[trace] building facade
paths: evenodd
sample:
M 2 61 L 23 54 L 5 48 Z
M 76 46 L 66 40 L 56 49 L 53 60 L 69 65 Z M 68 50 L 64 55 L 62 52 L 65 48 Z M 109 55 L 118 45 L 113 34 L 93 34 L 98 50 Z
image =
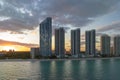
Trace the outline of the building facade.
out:
M 38 56 L 39 56 L 39 48 L 31 48 L 30 53 L 32 59 L 33 59 Z
M 85 35 L 86 41 L 86 53 L 87 55 L 91 55 L 96 56 L 96 31 L 94 30 L 89 30 L 91 31 L 86 31 Z
M 65 33 L 64 28 L 58 28 L 60 29 L 55 29 L 55 55 L 61 58 L 63 58 L 65 54 Z
M 103 55 L 110 56 L 110 36 L 106 35 L 102 35 L 101 38 L 101 54 Z
M 90 47 L 91 43 L 91 39 L 89 38 L 91 38 L 90 31 L 86 31 L 85 33 L 85 37 L 86 43 L 85 41 L 86 48 L 85 46 L 86 50 L 86 54 L 88 55 L 91 54 L 90 51 L 91 45 Z
M 71 30 L 71 52 L 72 56 L 76 57 L 80 57 L 80 29 L 75 29 L 77 30 Z
M 51 47 L 52 41 L 52 19 L 53 18 L 49 17 L 47 18 L 42 22 L 40 24 L 40 52 L 41 56 L 51 56 L 52 54 L 52 50 L 51 49 L 52 45 Z
M 114 52 L 114 55 L 119 56 L 120 56 L 120 35 L 116 36 L 114 38 L 114 50 L 113 48 Z

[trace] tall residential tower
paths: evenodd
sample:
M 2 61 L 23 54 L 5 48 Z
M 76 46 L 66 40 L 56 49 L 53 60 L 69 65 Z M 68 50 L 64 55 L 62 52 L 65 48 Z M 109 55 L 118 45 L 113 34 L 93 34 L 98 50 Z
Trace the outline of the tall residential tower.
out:
M 44 21 L 40 23 L 40 54 L 43 56 L 51 56 L 52 52 L 51 48 L 52 38 L 52 18 L 51 17 L 47 17 Z
M 65 33 L 64 28 L 58 28 L 60 29 L 55 29 L 55 52 L 56 56 L 60 56 L 58 57 L 63 58 L 65 53 Z
M 86 36 L 86 53 L 87 55 L 91 55 L 96 56 L 96 31 L 94 30 L 89 30 L 91 31 L 86 31 L 85 38 Z
M 101 38 L 101 54 L 103 55 L 110 56 L 110 36 L 106 35 L 102 35 Z
M 120 35 L 116 36 L 114 38 L 114 53 L 116 56 L 120 56 Z
M 77 57 L 81 56 L 80 55 L 80 29 L 75 29 L 77 30 L 71 30 L 71 52 L 72 56 Z

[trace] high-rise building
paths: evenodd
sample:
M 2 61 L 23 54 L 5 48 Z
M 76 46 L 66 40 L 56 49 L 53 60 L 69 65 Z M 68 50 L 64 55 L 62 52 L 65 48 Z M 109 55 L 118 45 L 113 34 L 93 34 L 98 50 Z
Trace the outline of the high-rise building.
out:
M 89 30 L 91 31 L 86 31 L 86 36 L 85 34 L 86 40 L 86 53 L 87 55 L 91 55 L 96 56 L 96 31 L 94 30 Z
M 71 52 L 72 56 L 77 57 L 81 56 L 80 55 L 80 29 L 75 29 L 77 30 L 71 30 Z
M 95 30 L 91 30 L 91 52 L 95 57 L 96 55 L 96 31 Z
M 51 56 L 52 52 L 51 48 L 52 38 L 52 18 L 51 17 L 47 17 L 44 21 L 40 23 L 40 54 L 43 56 Z
M 55 52 L 56 56 L 60 56 L 58 57 L 63 58 L 65 53 L 65 33 L 64 28 L 58 28 L 60 29 L 55 29 Z
M 91 46 L 89 45 L 91 45 L 91 41 L 90 36 L 91 38 L 90 31 L 86 31 L 85 35 L 86 45 L 86 54 L 89 55 L 90 54 L 90 50 Z
M 120 35 L 116 36 L 114 38 L 114 48 L 113 51 L 114 49 L 114 53 L 116 56 L 120 56 Z
M 104 55 L 109 56 L 110 54 L 110 36 L 106 35 L 102 35 L 101 38 L 101 54 Z

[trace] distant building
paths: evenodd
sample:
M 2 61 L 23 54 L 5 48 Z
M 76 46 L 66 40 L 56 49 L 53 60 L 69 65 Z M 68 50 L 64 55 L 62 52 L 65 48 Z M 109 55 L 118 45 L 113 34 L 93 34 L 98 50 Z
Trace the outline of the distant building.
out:
M 37 56 L 39 56 L 39 48 L 31 48 L 30 54 L 32 59 L 33 59 Z
M 110 36 L 106 35 L 102 35 L 101 38 L 101 54 L 105 55 L 110 56 Z
M 63 58 L 65 54 L 65 33 L 64 28 L 58 28 L 60 29 L 55 29 L 55 52 L 56 56 Z
M 114 38 L 114 48 L 113 51 L 114 49 L 114 53 L 116 56 L 120 56 L 120 35 L 116 36 Z
M 52 52 L 51 48 L 52 38 L 52 19 L 53 18 L 49 17 L 47 18 L 42 22 L 40 24 L 40 54 L 43 56 L 51 56 Z
M 85 37 L 86 39 L 86 53 L 87 55 L 91 55 L 96 56 L 96 31 L 94 30 L 89 30 L 91 31 L 86 31 Z
M 81 56 L 80 55 L 80 29 L 75 29 L 77 30 L 71 30 L 71 52 L 72 56 L 77 57 Z

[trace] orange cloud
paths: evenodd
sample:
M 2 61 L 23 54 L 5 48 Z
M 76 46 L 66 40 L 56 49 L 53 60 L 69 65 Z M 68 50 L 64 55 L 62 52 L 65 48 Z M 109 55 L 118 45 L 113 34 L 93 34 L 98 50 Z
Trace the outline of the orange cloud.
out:
M 38 47 L 38 44 L 25 43 L 17 42 L 13 41 L 9 41 L 0 39 L 0 46 L 7 46 L 14 45 L 18 45 L 30 48 L 31 47 Z

